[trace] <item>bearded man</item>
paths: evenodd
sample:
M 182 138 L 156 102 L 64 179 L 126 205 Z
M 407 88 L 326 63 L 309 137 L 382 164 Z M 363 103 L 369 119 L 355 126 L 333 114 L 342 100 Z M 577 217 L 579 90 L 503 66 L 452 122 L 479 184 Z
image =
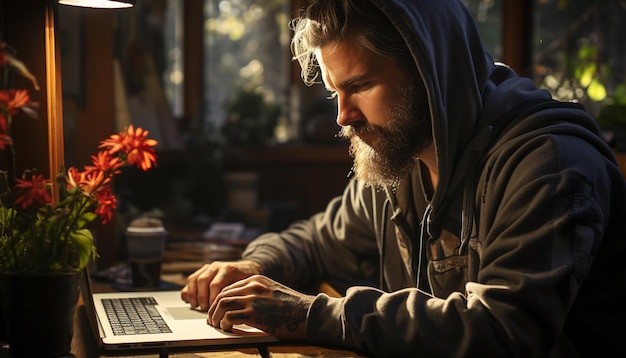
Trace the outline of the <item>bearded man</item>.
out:
M 292 49 L 306 83 L 322 82 L 336 99 L 341 135 L 350 139 L 355 174 L 342 195 L 330 201 L 326 210 L 279 233 L 266 233 L 251 243 L 238 262 L 212 262 L 191 275 L 180 294 L 185 301 L 208 312 L 207 323 L 225 330 L 243 322 L 281 338 L 338 346 L 375 356 L 500 357 L 575 357 L 605 352 L 609 356 L 626 356 L 622 340 L 626 310 L 618 308 L 626 302 L 626 185 L 610 150 L 599 135 L 595 121 L 577 104 L 559 102 L 502 64 L 498 64 L 485 52 L 475 23 L 459 0 L 314 0 L 294 19 Z M 365 283 L 349 287 L 342 298 L 300 293 L 297 289 L 321 280 Z

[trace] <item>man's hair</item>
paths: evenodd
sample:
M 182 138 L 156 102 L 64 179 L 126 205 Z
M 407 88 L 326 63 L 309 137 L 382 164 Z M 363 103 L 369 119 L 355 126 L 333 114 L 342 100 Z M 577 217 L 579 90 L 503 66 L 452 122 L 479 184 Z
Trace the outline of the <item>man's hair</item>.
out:
M 409 66 L 407 70 L 416 71 L 412 56 L 403 38 L 387 17 L 368 0 L 311 0 L 305 9 L 300 10 L 299 15 L 291 21 L 291 27 L 294 32 L 294 36 L 291 43 L 291 49 L 294 56 L 301 66 L 301 77 L 308 86 L 316 83 L 319 75 L 319 66 L 315 54 L 315 50 L 337 40 L 347 39 L 360 45 L 378 55 L 390 58 L 401 66 Z

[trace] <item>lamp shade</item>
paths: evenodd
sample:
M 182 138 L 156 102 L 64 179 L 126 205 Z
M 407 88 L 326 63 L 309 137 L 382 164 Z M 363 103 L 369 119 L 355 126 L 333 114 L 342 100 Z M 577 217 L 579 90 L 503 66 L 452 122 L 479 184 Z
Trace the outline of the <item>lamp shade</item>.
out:
M 137 0 L 59 0 L 59 4 L 74 6 L 88 7 L 95 8 L 126 8 L 134 6 Z

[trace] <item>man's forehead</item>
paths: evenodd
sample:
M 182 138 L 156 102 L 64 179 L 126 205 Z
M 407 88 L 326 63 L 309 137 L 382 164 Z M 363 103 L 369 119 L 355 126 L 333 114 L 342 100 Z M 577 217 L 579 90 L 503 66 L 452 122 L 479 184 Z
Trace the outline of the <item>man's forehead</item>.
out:
M 325 86 L 330 90 L 344 86 L 363 78 L 376 66 L 374 54 L 361 46 L 349 41 L 336 41 L 321 47 L 315 52 Z

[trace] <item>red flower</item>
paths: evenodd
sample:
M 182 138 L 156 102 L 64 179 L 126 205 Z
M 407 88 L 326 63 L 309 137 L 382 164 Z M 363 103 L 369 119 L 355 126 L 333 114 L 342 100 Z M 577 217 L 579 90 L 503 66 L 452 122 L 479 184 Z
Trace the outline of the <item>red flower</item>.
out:
M 16 90 L 13 89 L 8 91 L 4 90 L 0 90 L 0 103 L 5 107 L 7 112 L 13 115 L 17 114 L 20 108 L 27 106 L 30 102 L 30 97 L 28 91 L 24 89 L 20 89 Z
M 115 210 L 117 206 L 117 200 L 112 191 L 110 186 L 107 185 L 100 191 L 96 193 L 96 199 L 98 204 L 94 212 L 100 216 L 103 224 L 105 224 L 112 221 Z
M 0 150 L 4 150 L 5 149 L 7 145 L 11 145 L 13 143 L 12 142 L 11 138 L 7 135 L 8 131 L 8 122 L 6 117 L 4 114 L 0 113 Z
M 127 160 L 129 164 L 134 165 L 141 169 L 145 171 L 149 169 L 153 166 L 155 166 L 156 157 L 153 149 L 146 145 L 142 145 L 134 148 L 127 153 Z
M 51 202 L 51 196 L 49 190 L 51 183 L 50 179 L 45 179 L 43 175 L 33 174 L 30 179 L 16 179 L 16 187 L 18 190 L 15 201 L 15 205 L 25 209 L 29 207 L 35 203 L 41 206 Z
M 67 180 L 67 188 L 68 190 L 74 187 L 79 187 L 78 183 L 80 183 L 82 174 L 78 169 L 74 167 L 70 167 L 67 172 L 66 178 Z
M 153 139 L 146 139 L 149 132 L 139 128 L 135 129 L 131 124 L 125 131 L 112 135 L 107 139 L 101 142 L 100 148 L 108 149 L 108 153 L 112 155 L 118 154 L 122 154 L 128 163 L 137 167 L 145 171 L 156 165 L 156 156 L 153 148 L 158 142 Z
M 27 90 L 23 89 L 19 89 L 17 90 L 11 91 L 12 98 L 9 104 L 9 109 L 13 111 L 14 115 L 18 110 L 26 105 L 30 102 L 30 96 Z
M 115 174 L 119 173 L 119 169 L 123 166 L 124 162 L 118 157 L 113 156 L 107 151 L 101 151 L 95 156 L 91 155 L 93 166 L 85 166 L 85 170 L 99 170 L 105 172 L 110 172 L 111 174 Z
M 68 171 L 67 178 L 68 184 L 68 188 L 77 187 L 88 196 L 89 196 L 102 190 L 102 186 L 109 183 L 112 177 L 106 175 L 102 170 L 92 167 L 89 169 L 85 168 L 85 171 L 80 172 L 77 168 L 71 167 Z

